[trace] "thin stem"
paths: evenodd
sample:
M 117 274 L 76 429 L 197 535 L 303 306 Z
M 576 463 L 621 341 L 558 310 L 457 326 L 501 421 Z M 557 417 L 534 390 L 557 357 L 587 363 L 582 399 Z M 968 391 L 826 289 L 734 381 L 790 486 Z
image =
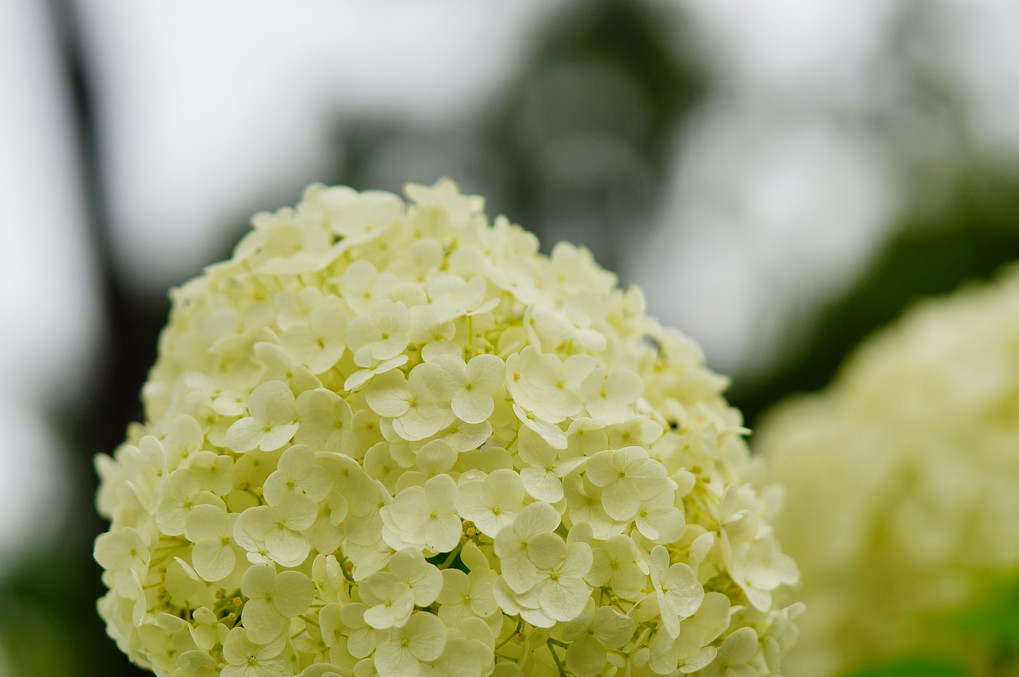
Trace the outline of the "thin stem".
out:
M 560 677 L 566 677 L 566 672 L 562 663 L 557 654 L 553 645 L 554 640 L 549 638 L 546 643 L 552 656 L 558 671 Z
M 441 563 L 440 568 L 447 568 L 455 559 L 461 551 L 465 542 L 460 542 L 448 555 L 445 560 Z
M 522 619 L 518 619 L 516 627 L 509 635 L 493 648 L 496 651 L 506 644 L 513 638 L 519 635 L 522 627 Z

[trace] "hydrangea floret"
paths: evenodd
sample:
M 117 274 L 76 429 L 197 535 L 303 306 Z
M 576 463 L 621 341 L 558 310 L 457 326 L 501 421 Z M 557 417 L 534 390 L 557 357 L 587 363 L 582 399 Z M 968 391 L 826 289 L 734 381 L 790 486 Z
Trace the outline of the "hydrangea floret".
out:
M 795 564 L 775 546 L 768 505 L 741 477 L 748 458 L 741 418 L 720 395 L 727 381 L 707 370 L 696 344 L 645 315 L 641 291 L 618 289 L 615 276 L 598 267 L 585 249 L 561 243 L 544 256 L 535 237 L 501 216 L 489 223 L 480 197 L 462 195 L 448 178 L 431 187 L 407 185 L 408 203 L 389 193 L 312 185 L 297 208 L 256 215 L 232 257 L 172 292 L 172 310 L 143 397 L 146 422 L 132 425 L 114 456 L 99 456 L 98 510 L 113 523 L 94 546 L 109 591 L 97 604 L 110 634 L 132 661 L 165 676 L 290 677 L 497 677 L 557 675 L 772 675 L 793 638 L 798 605 L 782 607 L 776 595 L 798 579 Z
M 1019 269 L 1013 267 L 992 283 L 970 286 L 950 296 L 923 301 L 894 324 L 864 342 L 826 391 L 784 403 L 766 417 L 756 437 L 757 449 L 770 461 L 771 477 L 787 486 L 787 508 L 775 524 L 780 538 L 803 570 L 803 639 L 789 657 L 787 675 L 807 677 L 837 674 L 859 662 L 884 660 L 903 654 L 927 653 L 953 655 L 974 675 L 1008 675 L 1011 652 L 969 636 L 956 648 L 939 623 L 985 593 L 985 587 L 1019 566 L 1019 359 Z

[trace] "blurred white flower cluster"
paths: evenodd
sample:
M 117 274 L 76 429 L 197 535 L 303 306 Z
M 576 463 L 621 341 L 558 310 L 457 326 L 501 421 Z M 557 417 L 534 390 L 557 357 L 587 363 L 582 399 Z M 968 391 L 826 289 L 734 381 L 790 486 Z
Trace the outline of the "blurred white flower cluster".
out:
M 927 301 L 861 346 L 825 393 L 796 400 L 774 411 L 760 427 L 754 447 L 771 461 L 771 478 L 787 485 L 787 505 L 775 529 L 804 574 L 801 596 L 807 606 L 802 640 L 790 659 L 788 674 L 809 677 L 827 676 L 856 663 L 897 653 L 940 650 L 930 626 L 932 616 L 969 599 L 989 572 L 1019 566 L 1019 329 L 1019 269 L 1013 269 L 992 284 L 967 288 L 951 297 Z M 966 660 L 976 660 L 976 646 L 968 646 Z
M 767 516 L 772 506 L 740 478 L 747 457 L 740 417 L 720 396 L 725 380 L 706 370 L 696 345 L 645 316 L 640 290 L 618 290 L 614 276 L 596 266 L 586 250 L 563 244 L 541 256 L 536 238 L 499 216 L 490 226 L 480 197 L 464 196 L 446 179 L 433 187 L 408 185 L 409 206 L 392 194 L 312 185 L 297 208 L 258 215 L 232 257 L 174 292 L 171 317 L 143 395 L 147 421 L 133 426 L 113 457 L 99 456 L 99 511 L 113 522 L 94 547 L 109 593 L 98 602 L 110 634 L 133 661 L 163 675 L 236 677 L 606 675 L 768 675 L 777 672 L 780 655 L 794 639 L 796 606 L 781 608 L 771 594 L 798 579 L 795 563 L 778 551 Z

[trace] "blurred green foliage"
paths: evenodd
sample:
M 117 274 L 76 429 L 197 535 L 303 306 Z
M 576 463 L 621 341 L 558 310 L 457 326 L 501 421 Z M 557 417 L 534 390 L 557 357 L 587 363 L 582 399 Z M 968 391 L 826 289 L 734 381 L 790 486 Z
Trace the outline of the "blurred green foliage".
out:
M 969 641 L 982 640 L 1000 646 L 1000 650 L 996 652 L 998 660 L 1019 666 L 1019 618 L 1019 578 L 1010 580 L 1000 580 L 992 587 L 987 585 L 984 595 L 975 603 L 944 620 L 944 624 Z
M 947 639 L 948 643 L 963 660 L 970 659 L 969 665 L 971 674 L 989 677 L 1006 677 L 1019 675 L 1019 571 L 1003 573 L 989 573 L 981 577 L 980 592 L 975 599 L 962 607 L 935 620 L 935 625 Z
M 474 118 L 453 120 L 436 128 L 398 119 L 343 119 L 338 126 L 338 164 L 330 180 L 348 186 L 399 191 L 407 180 L 429 184 L 446 175 L 460 181 L 462 190 L 485 195 L 489 214 L 505 214 L 535 233 L 546 248 L 563 239 L 584 243 L 603 267 L 618 270 L 621 233 L 632 233 L 650 225 L 674 155 L 674 137 L 708 89 L 707 77 L 685 45 L 684 20 L 678 6 L 622 0 L 590 0 L 561 6 L 532 42 L 531 52 L 503 89 Z
M 933 658 L 921 657 L 912 657 L 899 659 L 878 665 L 865 667 L 845 673 L 842 677 L 966 677 L 966 673 L 957 666 L 948 661 Z
M 540 38 L 530 58 L 498 99 L 482 130 L 485 157 L 498 158 L 503 168 L 498 186 L 491 187 L 514 221 L 527 224 L 548 248 L 559 239 L 583 240 L 604 268 L 618 269 L 619 235 L 650 224 L 649 215 L 658 202 L 674 151 L 673 140 L 679 127 L 707 89 L 707 80 L 684 47 L 683 23 L 677 7 L 611 0 L 577 5 Z M 580 224 L 571 233 L 570 224 Z
M 1019 571 L 977 573 L 975 597 L 958 607 L 913 620 L 922 626 L 928 652 L 862 665 L 843 673 L 838 677 L 1016 677 L 1019 673 Z
M 790 335 L 787 343 L 802 347 L 783 356 L 760 379 L 736 381 L 729 395 L 733 404 L 742 410 L 750 427 L 763 410 L 792 393 L 816 390 L 826 385 L 849 352 L 868 334 L 896 318 L 909 305 L 926 296 L 948 293 L 969 279 L 988 278 L 1003 264 L 1019 259 L 1019 176 L 993 168 L 978 168 L 961 172 L 939 208 L 907 214 L 865 272 L 840 296 L 821 309 L 806 329 L 806 338 Z

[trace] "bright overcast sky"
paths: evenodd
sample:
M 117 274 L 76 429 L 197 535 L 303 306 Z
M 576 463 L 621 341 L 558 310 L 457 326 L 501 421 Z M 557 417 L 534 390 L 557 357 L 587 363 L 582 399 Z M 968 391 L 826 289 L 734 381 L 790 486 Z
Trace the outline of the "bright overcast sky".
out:
M 65 483 L 54 447 L 58 442 L 41 415 L 43 406 L 80 388 L 95 342 L 97 310 L 92 291 L 78 193 L 74 184 L 74 162 L 68 100 L 56 77 L 56 55 L 52 50 L 45 13 L 46 3 L 18 0 L 0 3 L 0 91 L 5 105 L 0 106 L 0 204 L 4 204 L 3 226 L 4 246 L 0 247 L 0 311 L 5 319 L 0 348 L 0 428 L 6 437 L 0 448 L 0 566 L 12 556 L 12 549 L 29 537 L 40 540 L 53 534 L 59 524 Z
M 103 116 L 115 237 L 128 272 L 141 283 L 161 290 L 207 261 L 211 248 L 221 248 L 220 229 L 254 208 L 278 208 L 260 195 L 276 201 L 288 186 L 295 201 L 304 185 L 322 178 L 331 149 L 331 126 L 339 116 L 368 112 L 377 117 L 392 116 L 427 124 L 459 115 L 492 91 L 513 71 L 536 17 L 549 3 L 533 0 L 493 4 L 469 0 L 364 2 L 359 0 L 280 3 L 274 0 L 180 1 L 84 0 L 89 53 L 97 69 Z

